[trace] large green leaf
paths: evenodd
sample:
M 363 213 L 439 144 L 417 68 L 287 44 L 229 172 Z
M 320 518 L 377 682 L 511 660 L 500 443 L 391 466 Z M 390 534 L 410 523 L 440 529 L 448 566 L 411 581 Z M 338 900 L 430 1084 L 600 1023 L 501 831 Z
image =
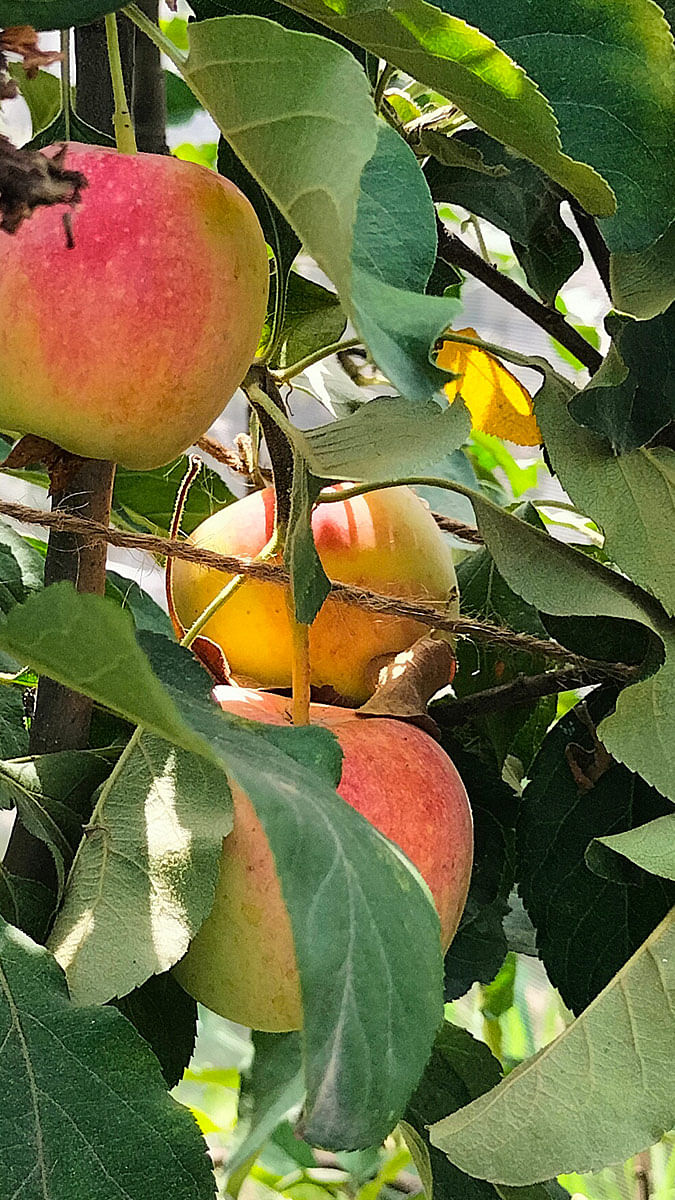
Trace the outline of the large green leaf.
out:
M 49 953 L 3 921 L 0 925 L 0 1083 L 3 1099 L 0 1127 L 1 1195 L 30 1200 L 94 1200 L 145 1200 L 161 1194 L 179 1200 L 212 1200 L 216 1189 L 205 1145 L 189 1112 L 168 1096 L 155 1057 L 126 1020 L 112 1008 L 79 1008 L 70 1001 L 64 976 Z
M 580 1012 L 630 958 L 675 901 L 675 890 L 665 881 L 636 869 L 626 881 L 603 879 L 586 865 L 585 853 L 591 839 L 625 830 L 666 813 L 670 803 L 623 766 L 614 763 L 592 784 L 593 741 L 591 724 L 576 707 L 552 728 L 528 773 L 530 780 L 523 795 L 516 833 L 518 890 L 537 931 L 537 947 L 550 979 L 571 1011 Z M 612 709 L 612 698 L 599 696 L 588 705 L 595 721 Z M 573 769 L 591 776 L 585 784 L 576 781 Z
M 404 4 L 386 0 L 350 0 L 338 6 L 319 0 L 292 0 L 289 6 L 316 19 L 382 57 L 449 98 L 478 125 L 500 141 L 535 161 L 552 177 L 575 194 L 590 211 L 607 215 L 615 210 L 611 190 L 592 168 L 571 159 L 561 148 L 555 117 L 539 88 L 508 55 L 495 45 L 480 5 L 473 5 L 468 14 L 451 14 L 421 0 L 405 0 Z
M 0 27 L 14 26 L 24 24 L 29 25 L 38 30 L 62 29 L 69 26 L 85 24 L 122 7 L 121 0 L 0 0 Z
M 291 225 L 307 249 L 336 285 L 341 301 L 383 372 L 403 394 L 415 398 L 431 397 L 447 376 L 430 361 L 429 349 L 458 312 L 457 302 L 422 294 L 437 251 L 432 199 L 413 153 L 389 127 L 377 121 L 365 76 L 347 50 L 324 38 L 287 30 L 256 17 L 227 17 L 189 25 L 190 53 L 181 71 L 200 100 L 209 110 L 240 160 Z
M 356 1148 L 379 1142 L 397 1120 L 425 1062 L 441 1013 L 441 962 L 437 915 L 427 889 L 408 861 L 324 781 L 326 770 L 335 768 L 334 739 L 325 730 L 251 726 L 221 712 L 209 699 L 211 680 L 185 650 L 156 634 L 141 635 L 151 662 L 134 638 L 130 619 L 112 603 L 98 597 L 78 595 L 68 584 L 57 584 L 13 609 L 0 629 L 0 646 L 61 682 L 92 697 L 154 733 L 225 768 L 251 799 L 274 854 L 294 935 L 304 1009 L 303 1047 L 307 1093 L 307 1139 L 325 1145 Z M 410 947 L 415 946 L 416 971 L 410 972 Z
M 65 897 L 50 936 L 49 946 L 66 974 L 70 994 L 78 1004 L 99 1003 L 125 995 L 152 976 L 170 969 L 186 952 L 190 942 L 211 909 L 219 873 L 222 840 L 232 829 L 232 805 L 225 774 L 209 761 L 145 733 L 124 754 L 102 788 L 70 872 Z
M 613 349 L 591 382 L 570 404 L 570 413 L 578 423 L 607 438 L 615 450 L 622 454 L 639 448 L 649 442 L 665 427 L 675 420 L 675 395 L 671 384 L 675 370 L 675 303 L 665 314 L 647 322 L 639 322 L 615 314 L 607 318 L 606 327 L 613 339 Z M 675 467 L 672 481 L 675 488 Z
M 21 688 L 2 686 L 0 690 L 0 759 L 10 759 L 22 756 L 28 752 L 28 732 L 25 724 L 24 703 Z
M 452 1162 L 471 1175 L 511 1185 L 533 1183 L 565 1172 L 594 1170 L 621 1161 L 656 1142 L 672 1124 L 675 1101 L 675 1080 L 667 1065 L 675 1058 L 675 909 L 665 919 L 586 1011 L 546 1048 L 514 1070 L 498 1087 L 431 1127 L 431 1143 L 446 1153 Z
M 486 1045 L 473 1039 L 470 1034 L 446 1021 L 441 1027 L 423 1077 L 406 1110 L 403 1132 L 423 1181 L 428 1200 L 552 1200 L 560 1200 L 568 1194 L 554 1181 L 530 1188 L 505 1188 L 468 1175 L 450 1162 L 429 1140 L 429 1126 L 449 1112 L 454 1112 L 497 1085 L 501 1075 L 500 1066 Z
M 612 251 L 640 250 L 666 231 L 674 216 L 670 181 L 675 163 L 675 146 L 669 132 L 675 117 L 675 51 L 672 34 L 659 7 L 650 0 L 578 0 L 562 5 L 556 0 L 538 0 L 536 7 L 492 0 L 441 0 L 440 8 L 479 27 L 522 66 L 550 102 L 559 126 L 563 149 L 574 158 L 592 165 L 613 188 L 617 201 L 617 215 L 601 222 L 603 234 Z M 537 155 L 538 130 L 533 128 L 528 147 L 517 146 L 507 138 L 499 138 L 539 162 L 553 177 L 564 183 Z

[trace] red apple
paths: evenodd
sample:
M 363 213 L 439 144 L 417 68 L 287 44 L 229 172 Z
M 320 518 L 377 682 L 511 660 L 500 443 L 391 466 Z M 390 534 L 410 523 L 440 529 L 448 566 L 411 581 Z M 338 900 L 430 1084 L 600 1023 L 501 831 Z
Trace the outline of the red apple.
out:
M 312 528 L 319 556 L 329 578 L 394 596 L 435 602 L 453 616 L 458 612 L 457 588 L 451 550 L 425 504 L 406 486 L 377 491 L 343 502 L 319 505 L 313 513 Z M 328 599 L 309 631 L 313 686 L 327 686 L 348 702 L 360 704 L 374 691 L 380 666 L 425 634 L 426 628 L 414 620 L 374 612 Z M 266 687 L 281 688 L 291 684 L 292 639 L 284 589 L 277 584 L 248 580 L 206 624 L 203 633 L 220 646 L 236 678 Z M 274 526 L 274 494 L 271 488 L 250 495 L 206 519 L 191 536 L 196 545 L 226 554 L 255 557 L 270 539 Z M 226 584 L 227 574 L 176 559 L 173 576 L 173 594 L 178 617 L 187 628 Z
M 73 246 L 69 247 L 60 206 L 40 209 L 11 236 L 0 236 L 0 421 L 4 429 L 43 436 L 76 455 L 113 460 L 131 468 L 147 469 L 170 461 L 200 437 L 225 407 L 254 357 L 265 315 L 268 289 L 268 259 L 263 235 L 252 205 L 232 183 L 200 166 L 165 156 L 120 154 L 113 149 L 69 143 L 64 166 L 83 172 L 89 184 L 71 215 Z
M 436 742 L 419 728 L 390 718 L 359 718 L 352 710 L 312 704 L 311 721 L 334 731 L 344 754 L 339 791 L 343 798 L 405 852 L 427 882 L 439 913 L 443 949 L 451 943 L 464 907 L 471 873 L 473 844 L 471 811 L 464 786 L 452 762 Z M 213 910 L 175 970 L 182 987 L 208 1008 L 243 1024 L 270 1032 L 301 1028 L 302 1010 L 292 933 L 271 850 L 248 796 L 234 785 L 234 831 L 224 840 L 220 873 Z M 221 686 L 214 693 L 222 708 L 231 713 L 274 725 L 289 722 L 289 700 L 279 695 Z

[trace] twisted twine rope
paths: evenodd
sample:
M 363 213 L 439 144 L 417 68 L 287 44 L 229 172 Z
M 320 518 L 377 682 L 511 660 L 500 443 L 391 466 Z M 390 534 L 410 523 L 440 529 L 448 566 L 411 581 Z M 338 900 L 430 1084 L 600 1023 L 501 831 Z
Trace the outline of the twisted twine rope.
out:
M 466 616 L 450 616 L 443 610 L 423 601 L 392 597 L 348 584 L 331 581 L 331 597 L 339 602 L 358 606 L 372 612 L 403 617 L 472 641 L 490 643 L 533 654 L 541 655 L 576 668 L 587 681 L 609 678 L 620 680 L 634 678 L 635 669 L 620 663 L 602 663 L 572 653 L 554 641 L 516 632 L 493 623 Z M 0 514 L 20 522 L 71 533 L 96 542 L 102 541 L 117 548 L 138 549 L 154 555 L 180 559 L 230 574 L 241 574 L 259 580 L 279 584 L 289 584 L 290 578 L 284 567 L 230 555 L 223 555 L 185 541 L 141 533 L 128 533 L 89 519 L 58 511 L 49 512 L 0 499 Z

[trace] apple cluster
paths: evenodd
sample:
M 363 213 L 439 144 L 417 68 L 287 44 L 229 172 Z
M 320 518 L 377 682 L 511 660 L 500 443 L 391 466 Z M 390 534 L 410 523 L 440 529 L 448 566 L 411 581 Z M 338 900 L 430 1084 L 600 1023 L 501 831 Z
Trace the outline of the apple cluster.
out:
M 54 207 L 38 210 L 15 235 L 0 237 L 0 416 L 3 428 L 46 438 L 74 455 L 111 460 L 133 469 L 147 469 L 173 460 L 204 433 L 241 382 L 256 352 L 268 301 L 268 254 L 254 208 L 231 182 L 194 164 L 154 155 L 124 155 L 107 148 L 71 144 L 65 147 L 65 165 L 86 177 L 87 186 L 72 213 Z M 311 705 L 310 720 L 333 731 L 344 753 L 338 793 L 406 854 L 427 882 L 438 912 L 443 948 L 452 940 L 464 906 L 472 863 L 472 819 L 466 792 L 452 762 L 434 740 L 419 728 L 387 717 L 364 719 L 354 710 L 374 692 L 380 668 L 426 632 L 417 621 L 334 602 L 329 597 L 310 630 L 311 686 L 333 703 Z M 224 842 L 214 908 L 175 971 L 186 990 L 213 1010 L 255 1028 L 284 1031 L 302 1026 L 302 1006 L 292 933 L 272 853 L 248 796 L 234 787 L 234 830 Z M 401 598 L 437 602 L 457 612 L 457 588 L 451 553 L 429 510 L 409 488 L 397 487 L 317 507 L 312 522 L 317 550 L 329 578 Z M 248 579 L 214 615 L 202 632 L 221 648 L 237 685 L 216 689 L 215 698 L 225 711 L 276 725 L 288 721 L 289 698 L 278 693 L 291 685 L 292 632 L 284 587 Z M 270 540 L 275 522 L 274 492 L 268 488 L 250 495 L 208 518 L 193 535 L 194 544 L 226 554 L 254 558 Z M 211 569 L 180 561 L 173 576 L 174 600 L 179 619 L 188 627 L 222 589 L 227 577 Z

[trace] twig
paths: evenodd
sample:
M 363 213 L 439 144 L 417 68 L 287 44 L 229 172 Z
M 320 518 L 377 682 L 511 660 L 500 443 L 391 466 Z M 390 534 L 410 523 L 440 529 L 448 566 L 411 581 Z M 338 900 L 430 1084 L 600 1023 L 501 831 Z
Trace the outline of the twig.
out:
M 438 257 L 450 265 L 465 270 L 528 317 L 573 354 L 592 374 L 597 371 L 603 360 L 602 355 L 577 332 L 557 309 L 548 307 L 527 292 L 514 280 L 488 263 L 454 234 L 450 233 L 441 220 L 437 217 L 438 247 Z
M 608 295 L 611 299 L 610 262 L 610 252 L 602 236 L 595 220 L 581 205 L 576 199 L 569 194 L 568 199 L 577 225 Z
M 581 669 L 602 672 L 605 677 L 620 680 L 633 679 L 633 669 L 622 664 L 602 663 L 574 654 L 555 641 L 536 637 L 466 616 L 451 617 L 442 609 L 421 601 L 415 602 L 332 581 L 331 597 L 339 602 L 357 605 L 370 611 L 406 617 L 429 627 L 445 631 L 470 640 L 506 645 L 516 650 L 539 654 Z M 61 512 L 48 513 L 9 501 L 0 501 L 0 514 L 23 523 L 36 524 L 51 529 L 57 528 L 118 547 L 141 549 L 151 554 L 178 558 L 230 574 L 240 573 L 255 579 L 288 585 L 290 577 L 284 568 L 265 562 L 258 562 L 232 555 L 222 555 L 188 542 L 141 533 L 128 533 L 88 519 Z
M 581 687 L 607 682 L 608 676 L 601 663 L 582 669 L 575 666 L 559 671 L 547 672 L 530 676 L 520 674 L 507 683 L 451 701 L 446 702 L 443 712 L 443 722 L 445 726 L 463 723 L 468 719 L 528 704 L 540 698 Z M 621 665 L 626 683 L 639 677 L 639 668 L 616 664 L 613 669 Z

